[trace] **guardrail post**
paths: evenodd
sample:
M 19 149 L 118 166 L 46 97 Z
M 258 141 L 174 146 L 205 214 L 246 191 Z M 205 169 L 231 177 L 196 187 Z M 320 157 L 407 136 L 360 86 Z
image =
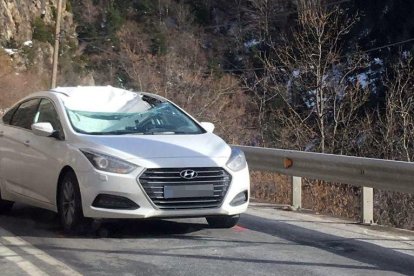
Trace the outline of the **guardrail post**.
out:
M 296 209 L 298 209 L 302 208 L 302 177 L 297 177 L 293 176 L 292 179 L 292 207 Z
M 362 188 L 362 215 L 361 213 L 362 224 L 373 224 L 373 188 L 363 187 Z

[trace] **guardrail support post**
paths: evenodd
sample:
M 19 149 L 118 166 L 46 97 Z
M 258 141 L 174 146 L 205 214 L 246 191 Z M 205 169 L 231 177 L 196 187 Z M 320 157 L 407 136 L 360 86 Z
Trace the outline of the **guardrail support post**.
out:
M 361 213 L 362 224 L 365 224 L 369 225 L 373 224 L 373 188 L 363 187 L 362 188 L 362 215 Z
M 292 179 L 292 206 L 294 209 L 298 209 L 302 208 L 302 177 L 297 177 L 293 176 Z

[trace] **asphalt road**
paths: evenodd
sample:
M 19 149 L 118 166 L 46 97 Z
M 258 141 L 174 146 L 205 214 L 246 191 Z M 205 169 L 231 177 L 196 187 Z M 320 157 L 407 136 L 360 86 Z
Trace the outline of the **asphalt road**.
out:
M 59 228 L 56 216 L 50 212 L 22 205 L 15 206 L 10 214 L 0 216 L 0 275 L 190 275 L 386 275 L 400 274 L 414 275 L 414 236 L 413 232 L 391 230 L 378 227 L 369 227 L 357 225 L 348 221 L 315 215 L 284 211 L 271 206 L 252 204 L 247 214 L 243 215 L 238 226 L 231 229 L 209 229 L 204 219 L 194 219 L 151 221 L 123 221 L 105 222 L 90 233 L 82 236 L 65 236 Z

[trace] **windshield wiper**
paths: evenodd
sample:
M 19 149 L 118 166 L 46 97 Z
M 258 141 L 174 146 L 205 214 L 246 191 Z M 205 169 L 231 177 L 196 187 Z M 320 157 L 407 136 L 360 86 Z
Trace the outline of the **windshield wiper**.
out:
M 171 135 L 176 134 L 176 132 L 170 131 L 162 131 L 158 132 L 148 132 L 142 133 L 145 135 Z
M 140 133 L 138 134 L 151 135 L 182 135 L 199 134 L 201 133 L 195 133 L 180 131 L 162 131 L 156 132 L 156 131 L 154 132 L 150 132 Z
M 119 135 L 136 134 L 145 134 L 141 132 L 128 131 L 122 130 L 116 130 L 116 131 L 98 132 L 85 132 L 85 134 L 92 135 Z
M 166 131 L 162 131 L 156 132 L 158 131 L 144 132 L 139 132 L 123 130 L 115 130 L 117 131 L 98 132 L 84 132 L 82 131 L 81 133 L 89 135 L 130 135 L 128 134 L 135 135 L 172 135 L 177 134 L 175 135 L 186 134 L 192 134 L 194 133 L 182 132 Z

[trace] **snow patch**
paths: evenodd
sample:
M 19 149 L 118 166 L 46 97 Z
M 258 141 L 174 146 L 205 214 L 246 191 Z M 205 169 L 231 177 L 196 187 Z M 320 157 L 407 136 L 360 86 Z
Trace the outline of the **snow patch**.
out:
M 245 48 L 249 49 L 259 44 L 261 42 L 255 39 L 252 39 L 244 43 Z
M 27 47 L 32 47 L 33 46 L 33 42 L 30 40 L 23 43 L 23 45 Z
M 360 73 L 362 74 L 358 74 L 357 77 L 358 82 L 361 86 L 361 87 L 365 89 L 366 88 L 368 87 L 369 83 L 369 79 L 367 74 L 365 73 Z
M 411 56 L 411 52 L 409 51 L 403 51 L 402 53 L 402 57 L 405 59 L 409 59 Z
M 374 58 L 374 64 L 381 65 L 381 67 L 384 63 L 382 59 L 378 58 Z
M 300 70 L 298 69 L 294 70 L 292 73 L 293 77 L 297 78 L 297 76 L 298 78 L 300 74 Z
M 12 56 L 17 53 L 17 49 L 4 48 L 4 50 L 8 55 Z
M 306 92 L 307 95 L 303 97 L 302 98 L 304 102 L 309 109 L 314 108 L 316 104 L 315 101 L 315 99 L 317 92 L 316 90 L 311 90 Z

